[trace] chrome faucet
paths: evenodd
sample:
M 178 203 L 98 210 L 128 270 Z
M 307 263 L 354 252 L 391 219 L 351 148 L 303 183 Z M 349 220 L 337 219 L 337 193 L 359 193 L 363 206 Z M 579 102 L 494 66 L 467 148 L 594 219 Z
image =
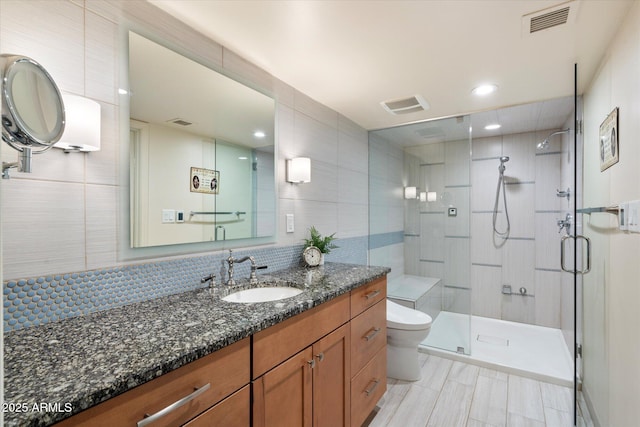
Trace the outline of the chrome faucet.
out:
M 234 264 L 244 262 L 248 260 L 251 262 L 251 270 L 249 280 L 249 284 L 255 284 L 258 282 L 256 272 L 257 269 L 263 269 L 268 267 L 266 266 L 262 266 L 258 267 L 255 262 L 255 259 L 251 256 L 245 256 L 241 258 L 237 259 L 233 257 L 232 250 L 229 250 L 229 257 L 227 258 L 228 268 L 228 279 L 226 284 L 230 286 L 235 285 L 236 283 L 233 277 L 234 271 Z

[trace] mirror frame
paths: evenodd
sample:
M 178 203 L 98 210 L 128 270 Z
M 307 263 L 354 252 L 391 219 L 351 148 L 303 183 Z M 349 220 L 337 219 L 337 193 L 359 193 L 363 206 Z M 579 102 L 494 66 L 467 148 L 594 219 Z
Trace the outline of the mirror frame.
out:
M 25 147 L 43 147 L 41 151 L 45 151 L 56 143 L 61 137 L 65 128 L 65 110 L 60 90 L 51 76 L 41 64 L 28 57 L 20 55 L 0 55 L 0 77 L 2 81 L 1 91 L 3 111 L 2 117 L 8 116 L 11 124 L 2 123 L 2 139 L 15 150 L 22 152 Z M 58 119 L 53 129 L 47 135 L 36 135 L 30 131 L 30 128 L 21 115 L 14 100 L 15 99 L 12 85 L 13 79 L 18 73 L 14 67 L 24 64 L 41 74 L 49 84 L 56 99 L 52 100 L 55 105 Z
M 132 248 L 130 240 L 131 225 L 130 220 L 130 164 L 129 123 L 130 117 L 129 94 L 119 94 L 118 105 L 119 132 L 118 197 L 120 202 L 118 207 L 117 254 L 117 262 L 121 262 L 157 257 L 176 256 L 212 252 L 229 249 L 271 245 L 277 242 L 280 226 L 277 220 L 279 209 L 279 191 L 277 183 L 279 164 L 277 117 L 278 103 L 273 94 L 251 82 L 234 75 L 220 66 L 200 57 L 196 58 L 190 49 L 184 44 L 168 40 L 169 36 L 123 18 L 120 25 L 118 45 L 120 52 L 118 76 L 121 88 L 129 88 L 129 32 L 131 31 L 173 51 L 260 93 L 274 99 L 274 181 L 275 197 L 274 232 L 273 236 L 208 242 L 188 243 L 159 246 Z M 197 36 L 210 43 L 216 43 L 199 34 Z

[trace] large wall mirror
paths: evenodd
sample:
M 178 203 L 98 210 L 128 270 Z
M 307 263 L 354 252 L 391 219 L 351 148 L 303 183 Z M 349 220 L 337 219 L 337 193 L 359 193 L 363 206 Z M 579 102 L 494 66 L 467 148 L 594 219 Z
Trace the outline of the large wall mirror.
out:
M 275 104 L 273 99 L 133 32 L 129 32 L 130 144 L 130 226 L 131 247 L 135 248 L 190 243 L 259 238 L 275 235 L 274 121 Z

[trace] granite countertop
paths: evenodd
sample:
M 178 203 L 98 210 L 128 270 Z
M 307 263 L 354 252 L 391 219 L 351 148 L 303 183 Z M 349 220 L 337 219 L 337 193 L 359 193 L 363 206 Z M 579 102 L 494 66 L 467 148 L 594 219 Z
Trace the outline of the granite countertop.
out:
M 214 290 L 204 289 L 173 295 L 48 324 L 9 332 L 4 336 L 5 405 L 15 405 L 4 412 L 5 426 L 42 426 L 54 423 L 213 352 L 349 291 L 389 272 L 389 268 L 333 263 L 311 269 L 296 267 L 258 276 L 261 285 L 277 282 L 305 290 L 300 295 L 280 301 L 246 304 L 231 303 L 220 300 L 230 291 L 220 286 Z M 248 282 L 239 280 L 237 288 L 247 287 Z M 48 408 L 39 409 L 41 404 L 48 404 Z

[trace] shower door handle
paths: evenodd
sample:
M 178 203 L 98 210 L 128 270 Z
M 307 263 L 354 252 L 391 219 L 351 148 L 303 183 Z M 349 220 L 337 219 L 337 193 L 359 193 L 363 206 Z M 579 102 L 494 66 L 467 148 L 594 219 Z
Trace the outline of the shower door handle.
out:
M 560 253 L 561 257 L 561 267 L 562 271 L 577 274 L 585 274 L 589 272 L 591 268 L 591 256 L 590 239 L 584 236 L 580 235 L 573 236 L 569 235 L 564 235 L 561 240 L 561 249 Z M 565 241 L 569 239 L 583 239 L 586 243 L 586 248 L 587 262 L 586 269 L 579 271 L 565 268 Z

